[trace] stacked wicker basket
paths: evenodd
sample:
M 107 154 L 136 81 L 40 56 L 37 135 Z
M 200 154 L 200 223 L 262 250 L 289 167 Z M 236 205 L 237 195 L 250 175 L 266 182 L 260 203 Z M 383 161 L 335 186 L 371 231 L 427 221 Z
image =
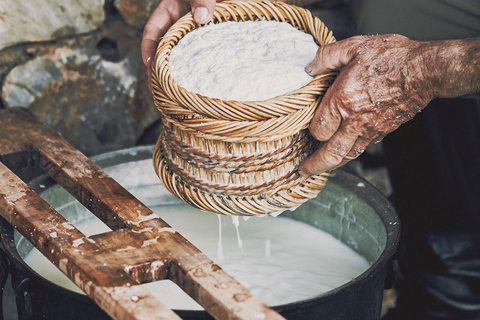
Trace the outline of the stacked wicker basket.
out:
M 317 144 L 308 132 L 308 125 L 324 93 L 335 77 L 333 73 L 318 76 L 305 87 L 269 100 L 248 102 L 228 101 L 206 97 L 189 91 L 177 85 L 170 73 L 168 63 L 171 50 L 186 33 L 200 27 L 189 13 L 172 26 L 159 44 L 152 69 L 152 85 L 155 104 L 162 115 L 162 130 L 155 149 L 153 161 L 157 173 L 167 189 L 185 202 L 200 209 L 230 215 L 253 215 L 279 212 L 296 207 L 319 193 L 327 181 L 328 173 L 303 179 L 297 172 L 298 164 L 315 149 Z M 300 30 L 312 34 L 319 45 L 334 42 L 335 38 L 322 22 L 307 10 L 282 3 L 261 1 L 257 2 L 222 2 L 217 4 L 212 22 L 256 20 L 274 20 L 289 23 Z

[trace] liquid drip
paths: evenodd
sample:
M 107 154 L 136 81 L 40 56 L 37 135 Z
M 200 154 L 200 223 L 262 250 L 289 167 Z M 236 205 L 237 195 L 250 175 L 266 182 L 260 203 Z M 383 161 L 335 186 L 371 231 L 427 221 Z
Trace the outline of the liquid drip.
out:
M 239 247 L 242 253 L 244 253 L 243 244 L 240 234 L 239 229 L 239 217 L 237 216 L 232 216 L 232 223 L 235 227 L 237 238 L 238 247 Z
M 224 256 L 222 242 L 222 215 L 218 214 L 217 213 L 219 229 L 217 247 L 217 257 L 218 257 L 220 261 L 222 261 L 224 260 Z
M 266 258 L 270 258 L 271 254 L 271 243 L 270 239 L 265 239 L 265 256 Z

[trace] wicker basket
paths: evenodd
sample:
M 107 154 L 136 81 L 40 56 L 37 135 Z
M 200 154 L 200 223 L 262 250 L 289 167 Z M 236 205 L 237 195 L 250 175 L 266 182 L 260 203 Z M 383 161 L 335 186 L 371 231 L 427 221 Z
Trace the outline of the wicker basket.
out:
M 268 100 L 251 102 L 225 101 L 193 93 L 177 85 L 170 73 L 168 62 L 171 50 L 186 33 L 200 27 L 193 19 L 192 14 L 187 14 L 171 27 L 159 44 L 152 69 L 152 86 L 155 104 L 162 115 L 162 130 L 155 149 L 153 158 L 155 170 L 167 189 L 185 202 L 202 210 L 231 215 L 253 215 L 279 212 L 296 207 L 319 193 L 328 179 L 327 173 L 303 179 L 297 172 L 298 164 L 315 149 L 317 144 L 309 134 L 307 128 L 324 93 L 335 77 L 333 73 L 318 76 L 304 87 L 286 94 Z M 227 21 L 272 20 L 287 22 L 302 31 L 312 34 L 319 45 L 334 42 L 335 38 L 322 22 L 305 9 L 277 2 L 260 1 L 256 2 L 222 2 L 217 4 L 212 23 L 219 23 Z

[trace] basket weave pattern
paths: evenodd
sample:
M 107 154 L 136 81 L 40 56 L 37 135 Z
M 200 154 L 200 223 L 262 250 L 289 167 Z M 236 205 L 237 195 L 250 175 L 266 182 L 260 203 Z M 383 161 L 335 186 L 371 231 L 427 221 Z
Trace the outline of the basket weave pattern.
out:
M 167 189 L 185 202 L 204 210 L 231 215 L 249 215 L 273 213 L 296 207 L 319 193 L 329 177 L 326 173 L 308 178 L 301 178 L 297 172 L 298 164 L 318 146 L 306 129 L 324 93 L 335 77 L 334 72 L 318 76 L 304 87 L 269 100 L 248 102 L 228 101 L 206 97 L 189 91 L 179 86 L 171 76 L 168 61 L 171 50 L 186 33 L 200 27 L 193 19 L 192 14 L 187 14 L 171 27 L 158 46 L 152 70 L 152 86 L 155 104 L 162 115 L 162 129 L 153 156 L 155 170 Z M 277 2 L 260 1 L 256 2 L 222 2 L 217 4 L 212 22 L 271 20 L 286 22 L 300 30 L 311 34 L 319 45 L 334 42 L 335 38 L 322 22 L 305 9 Z

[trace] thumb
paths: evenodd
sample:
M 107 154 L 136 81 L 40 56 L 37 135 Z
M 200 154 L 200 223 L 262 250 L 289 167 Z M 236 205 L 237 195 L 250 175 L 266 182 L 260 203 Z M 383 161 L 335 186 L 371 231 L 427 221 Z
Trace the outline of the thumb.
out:
M 313 76 L 335 70 L 345 66 L 356 56 L 360 41 L 360 37 L 353 37 L 341 41 L 320 46 L 313 61 L 306 67 L 306 72 Z
M 216 1 L 214 0 L 191 0 L 192 13 L 196 22 L 200 24 L 204 24 L 209 23 L 213 15 L 213 13 L 215 9 Z

